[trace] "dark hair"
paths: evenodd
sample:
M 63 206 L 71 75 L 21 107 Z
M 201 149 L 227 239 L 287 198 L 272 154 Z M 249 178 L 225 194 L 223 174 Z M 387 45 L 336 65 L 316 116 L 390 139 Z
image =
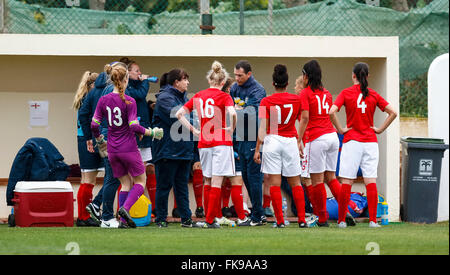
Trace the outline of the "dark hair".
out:
M 133 64 L 138 64 L 133 60 L 132 60 L 127 57 L 123 57 L 118 61 L 121 62 L 127 65 L 128 69 L 129 71 L 130 69 Z
M 165 73 L 160 77 L 160 82 L 159 80 L 160 86 L 160 88 L 166 85 L 167 85 L 167 80 L 168 74 L 167 72 Z
M 189 76 L 185 70 L 180 68 L 177 68 L 172 70 L 167 73 L 167 83 L 165 84 L 173 85 L 176 80 L 180 81 L 183 79 L 189 79 Z
M 226 80 L 224 85 L 221 90 L 224 92 L 227 92 L 227 89 L 233 84 L 234 80 L 234 79 L 230 77 L 229 76 Z
M 252 71 L 251 66 L 249 62 L 245 60 L 242 60 L 238 62 L 235 66 L 236 69 L 238 69 L 242 68 L 246 74 L 251 71 Z
M 273 74 L 272 75 L 273 82 L 275 87 L 278 88 L 285 88 L 288 84 L 288 77 L 287 68 L 286 66 L 281 64 L 276 64 L 278 65 L 275 65 Z
M 369 68 L 368 64 L 362 62 L 358 62 L 353 68 L 353 72 L 355 75 L 360 84 L 360 88 L 363 94 L 363 98 L 365 99 L 369 93 L 368 86 L 368 82 L 367 78 L 369 73 Z
M 313 91 L 319 89 L 319 90 L 323 90 L 323 85 L 321 80 L 322 76 L 321 68 L 320 67 L 319 63 L 315 60 L 311 60 L 304 65 L 303 68 L 302 72 L 306 75 L 308 79 L 308 83 L 307 84 Z

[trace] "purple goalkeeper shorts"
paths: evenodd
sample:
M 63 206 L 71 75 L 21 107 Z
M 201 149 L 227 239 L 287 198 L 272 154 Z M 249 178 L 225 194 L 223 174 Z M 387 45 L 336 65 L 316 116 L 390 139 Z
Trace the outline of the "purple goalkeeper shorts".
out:
M 134 152 L 118 153 L 108 153 L 108 158 L 115 178 L 119 178 L 129 174 L 133 177 L 135 177 L 145 173 L 145 166 L 143 162 L 139 150 Z

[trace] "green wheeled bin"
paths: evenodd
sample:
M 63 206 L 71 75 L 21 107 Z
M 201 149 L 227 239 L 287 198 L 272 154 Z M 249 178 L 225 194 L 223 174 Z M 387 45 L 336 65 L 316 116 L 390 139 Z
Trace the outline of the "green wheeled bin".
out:
M 443 139 L 424 138 L 416 137 L 401 137 L 402 151 L 402 179 L 401 181 L 400 214 L 402 221 L 421 223 L 435 223 L 437 220 L 438 212 L 439 192 L 441 169 L 442 160 L 445 150 L 449 148 L 449 145 L 444 143 Z

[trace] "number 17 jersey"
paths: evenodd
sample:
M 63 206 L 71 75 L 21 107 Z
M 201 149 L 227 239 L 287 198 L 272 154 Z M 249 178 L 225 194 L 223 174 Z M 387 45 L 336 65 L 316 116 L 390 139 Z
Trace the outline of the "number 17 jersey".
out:
M 285 137 L 298 137 L 297 131 L 295 125 L 295 121 L 301 119 L 300 97 L 297 95 L 284 92 L 276 93 L 262 99 L 259 108 L 259 118 L 264 118 L 268 120 L 267 134 L 274 134 Z

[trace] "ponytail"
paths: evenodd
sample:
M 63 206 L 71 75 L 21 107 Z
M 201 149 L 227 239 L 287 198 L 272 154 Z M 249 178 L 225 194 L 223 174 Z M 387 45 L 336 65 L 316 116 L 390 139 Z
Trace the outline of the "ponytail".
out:
M 125 99 L 125 91 L 126 87 L 125 84 L 125 80 L 128 76 L 128 70 L 127 65 L 121 62 L 113 62 L 115 63 L 105 65 L 105 72 L 109 75 L 112 82 L 114 86 L 118 89 L 120 98 L 127 104 L 131 104 L 131 102 Z
M 356 77 L 360 84 L 360 88 L 362 92 L 364 100 L 368 95 L 369 93 L 368 86 L 368 80 L 367 80 L 369 72 L 369 67 L 366 63 L 360 62 L 354 66 L 353 71 Z
M 84 72 L 80 81 L 78 88 L 74 97 L 74 99 L 72 107 L 73 109 L 78 110 L 81 106 L 82 100 L 87 93 L 89 92 L 89 88 L 92 83 L 94 83 L 98 75 L 97 73 L 92 73 L 89 71 L 85 71 L 87 72 Z

